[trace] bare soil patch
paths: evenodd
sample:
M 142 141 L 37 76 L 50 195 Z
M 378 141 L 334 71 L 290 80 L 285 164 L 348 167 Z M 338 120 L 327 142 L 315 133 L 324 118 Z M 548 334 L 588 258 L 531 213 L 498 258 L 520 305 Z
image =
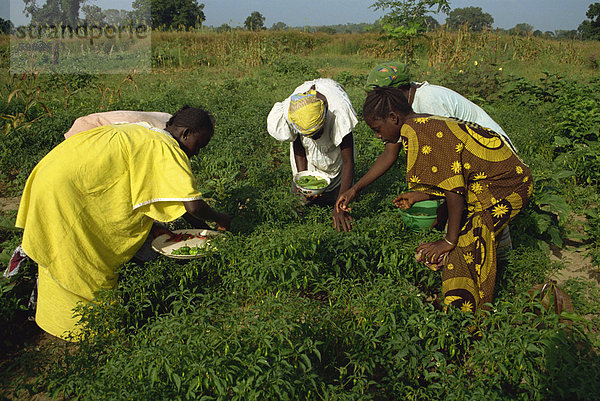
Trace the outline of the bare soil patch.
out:
M 3 211 L 18 210 L 18 209 L 20 202 L 21 197 L 19 195 L 18 197 L 0 198 L 0 210 Z
M 562 262 L 564 268 L 555 274 L 553 278 L 556 279 L 559 285 L 571 279 L 581 279 L 600 286 L 600 271 L 598 267 L 594 266 L 592 258 L 590 255 L 590 245 L 584 227 L 587 218 L 583 215 L 572 213 L 569 217 L 566 227 L 570 233 L 569 238 L 565 239 L 562 248 L 552 247 L 552 252 L 550 256 L 550 260 Z
M 48 360 L 44 359 L 49 355 L 48 349 L 58 349 L 63 346 L 64 341 L 44 332 L 32 321 L 25 321 L 23 324 L 23 335 L 22 342 L 15 344 L 13 349 L 4 349 L 4 354 L 0 360 L 0 376 L 5 385 L 0 387 L 0 399 L 5 399 L 13 401 L 48 401 L 54 399 L 42 392 L 36 393 L 35 391 L 31 392 L 24 389 L 23 386 L 31 388 L 35 383 L 35 376 L 31 373 L 44 368 L 48 364 Z M 21 388 L 16 391 L 17 386 Z
M 589 281 L 593 281 L 596 285 L 600 285 L 600 272 L 598 268 L 593 265 L 592 259 L 589 255 L 589 249 L 586 244 L 572 242 L 558 250 L 553 250 L 549 259 L 562 262 L 564 268 L 553 275 L 559 285 L 570 279 L 581 279 Z

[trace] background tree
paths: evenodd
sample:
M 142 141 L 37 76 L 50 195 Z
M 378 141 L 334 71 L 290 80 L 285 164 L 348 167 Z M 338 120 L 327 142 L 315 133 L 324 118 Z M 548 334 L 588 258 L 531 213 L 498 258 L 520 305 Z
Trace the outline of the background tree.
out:
M 80 9 L 84 14 L 84 21 L 86 25 L 91 26 L 102 26 L 106 25 L 105 16 L 104 12 L 99 6 L 95 5 L 85 5 Z
M 578 32 L 582 39 L 595 40 L 600 40 L 600 3 L 592 3 L 589 7 L 586 13 L 587 20 L 583 21 L 578 28 Z
M 555 33 L 555 38 L 559 40 L 571 40 L 577 37 L 579 31 L 575 30 L 556 30 Z
M 171 28 L 186 27 L 184 28 L 199 27 L 205 21 L 204 4 L 198 4 L 197 0 L 135 0 L 132 4 L 133 16 L 140 21 L 148 23 L 148 19 L 153 28 L 163 27 Z
M 87 0 L 61 0 L 63 11 L 65 15 L 65 20 L 69 26 L 73 27 L 78 25 L 79 21 L 79 12 L 80 6 Z
M 519 23 L 509 30 L 510 34 L 522 36 L 526 36 L 533 32 L 534 27 L 532 25 L 525 23 Z
M 130 12 L 126 10 L 120 9 L 122 10 L 114 9 L 105 9 L 104 13 L 106 24 L 110 25 L 117 26 L 124 24 L 129 18 Z
M 330 34 L 336 34 L 337 32 L 336 28 L 332 26 L 319 26 L 316 28 L 316 32 L 320 32 Z
M 26 15 L 31 17 L 31 23 L 35 25 L 42 25 L 46 24 L 51 25 L 58 25 L 60 24 L 75 27 L 79 24 L 79 12 L 80 6 L 87 0 L 47 0 L 43 6 L 39 7 L 37 0 L 23 0 L 24 4 L 25 4 L 24 11 Z
M 381 20 L 381 24 L 389 24 L 395 26 L 399 26 L 414 27 L 422 32 L 424 31 L 425 18 L 428 14 L 436 12 L 437 13 L 442 12 L 446 13 L 451 9 L 447 0 L 378 0 L 369 7 L 377 10 L 388 11 Z M 433 8 L 437 8 L 434 12 Z
M 494 21 L 493 17 L 488 13 L 484 13 L 481 7 L 466 7 L 464 8 L 458 8 L 451 11 L 446 19 L 447 26 L 452 29 L 457 29 L 466 24 L 468 25 L 468 29 L 472 31 L 481 31 L 485 29 L 491 28 Z
M 228 32 L 232 30 L 232 27 L 226 23 L 223 24 L 215 29 L 215 30 L 217 33 Z
M 151 25 L 152 4 L 152 0 L 134 0 L 132 4 L 132 10 L 128 16 L 129 21 L 135 24 L 142 24 Z
M 427 30 L 426 17 L 429 13 L 440 12 L 448 13 L 450 9 L 449 0 L 378 0 L 370 6 L 375 10 L 387 11 L 380 23 L 387 37 L 395 41 L 398 48 L 402 48 L 404 52 L 404 61 L 407 62 L 413 56 L 414 50 L 414 40 L 423 34 Z
M 288 29 L 288 27 L 285 23 L 280 21 L 272 25 L 270 29 L 271 30 L 277 31 L 284 30 Z
M 264 27 L 265 18 L 260 12 L 256 11 L 255 11 L 251 13 L 251 15 L 247 17 L 244 23 L 244 25 L 247 30 L 256 31 L 262 30 Z
M 14 24 L 9 20 L 5 20 L 2 18 L 0 18 L 0 33 L 3 34 L 9 34 L 14 28 Z
M 425 15 L 427 16 L 424 16 L 424 21 L 425 27 L 428 32 L 432 31 L 440 27 L 440 23 L 433 17 L 429 15 Z

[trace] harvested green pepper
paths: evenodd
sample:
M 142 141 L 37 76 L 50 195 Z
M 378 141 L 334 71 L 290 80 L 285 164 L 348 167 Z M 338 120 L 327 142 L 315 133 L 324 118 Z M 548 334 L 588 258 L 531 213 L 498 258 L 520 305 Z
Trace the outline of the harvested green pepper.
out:
M 323 188 L 327 186 L 327 180 L 317 176 L 307 175 L 297 178 L 297 184 L 301 187 L 307 189 L 319 189 Z
M 196 255 L 200 252 L 202 248 L 196 246 L 192 247 L 190 247 L 186 245 L 185 245 L 181 247 L 173 250 L 170 254 L 179 255 Z

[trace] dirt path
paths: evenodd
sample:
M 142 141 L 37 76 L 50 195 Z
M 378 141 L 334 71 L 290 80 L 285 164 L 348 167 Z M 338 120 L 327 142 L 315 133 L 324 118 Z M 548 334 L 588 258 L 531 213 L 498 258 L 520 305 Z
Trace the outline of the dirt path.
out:
M 555 273 L 554 277 L 559 285 L 570 279 L 581 279 L 589 281 L 593 281 L 596 285 L 600 285 L 600 270 L 593 265 L 592 259 L 588 254 L 589 249 L 585 244 L 579 243 L 569 243 L 560 250 L 556 251 L 551 254 L 550 259 L 556 261 L 561 261 L 565 268 Z
M 7 211 L 16 210 L 18 209 L 21 197 L 19 196 L 20 197 L 4 198 L 0 198 L 0 210 L 3 211 Z
M 24 371 L 32 369 L 41 369 L 46 361 L 42 359 L 42 355 L 47 355 L 50 351 L 61 347 L 63 342 L 44 332 L 36 326 L 34 322 L 24 322 L 24 336 L 26 339 L 23 344 L 16 345 L 12 352 L 8 352 L 0 361 L 0 368 L 2 379 L 6 385 L 0 387 L 0 399 L 4 399 L 14 401 L 48 401 L 55 400 L 43 392 L 31 394 L 23 389 L 14 394 L 15 385 L 23 386 L 23 379 L 29 387 L 35 385 L 35 380 L 31 373 Z M 12 363 L 16 357 L 24 354 L 30 355 L 28 358 L 17 366 Z M 57 401 L 64 400 L 60 396 Z
M 35 356 L 43 348 L 48 348 L 55 347 L 60 341 L 39 329 L 33 322 L 27 321 L 23 323 L 23 335 L 26 340 L 21 344 L 15 345 L 14 349 L 1 356 L 0 361 L 0 369 L 2 372 L 2 379 L 7 383 L 14 383 L 11 379 L 15 376 L 27 377 L 21 370 L 27 367 L 20 367 L 16 368 L 12 366 L 12 362 L 16 356 L 24 352 L 27 352 L 33 355 L 28 362 L 41 364 L 43 362 L 35 360 Z M 5 387 L 1 385 L 0 395 L 0 399 L 6 399 L 18 401 L 49 401 L 52 399 L 43 393 L 33 394 L 27 394 L 23 392 L 16 396 L 12 392 L 13 388 L 8 385 Z M 0 198 L 0 211 L 5 212 L 18 210 L 21 197 Z M 0 270 L 3 271 L 4 267 L 0 265 Z M 32 380 L 27 380 L 30 384 Z
M 551 261 L 559 261 L 563 263 L 564 268 L 556 273 L 553 278 L 561 285 L 570 279 L 580 279 L 592 283 L 597 286 L 600 286 L 600 269 L 594 266 L 590 253 L 590 245 L 586 242 L 587 236 L 584 227 L 586 220 L 585 216 L 572 213 L 569 217 L 566 228 L 572 239 L 565 239 L 563 245 L 562 249 L 554 247 L 550 256 Z

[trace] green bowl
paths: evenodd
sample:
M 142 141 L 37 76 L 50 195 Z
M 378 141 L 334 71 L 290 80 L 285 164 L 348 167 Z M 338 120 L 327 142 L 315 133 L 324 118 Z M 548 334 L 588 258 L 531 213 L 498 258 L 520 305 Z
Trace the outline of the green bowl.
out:
M 438 200 L 427 200 L 425 201 L 416 202 L 411 208 L 404 210 L 400 209 L 400 215 L 406 226 L 414 230 L 425 230 L 429 229 L 436 219 L 436 211 L 440 203 Z

